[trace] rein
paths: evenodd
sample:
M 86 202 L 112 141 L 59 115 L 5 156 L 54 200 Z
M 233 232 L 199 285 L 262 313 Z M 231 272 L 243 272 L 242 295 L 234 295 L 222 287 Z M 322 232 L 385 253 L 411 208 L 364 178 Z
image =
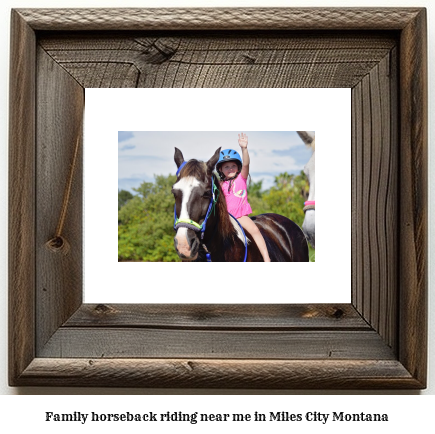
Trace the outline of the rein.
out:
M 211 213 L 214 209 L 219 197 L 219 191 L 214 182 L 214 178 L 212 174 L 212 197 L 204 220 L 202 224 L 200 224 L 190 219 L 178 219 L 176 213 L 176 206 L 174 203 L 174 230 L 176 231 L 178 228 L 183 227 L 190 229 L 196 232 L 201 232 L 201 241 L 203 240 L 207 221 Z M 228 213 L 237 223 L 240 227 L 245 239 L 245 249 L 244 262 L 246 262 L 247 254 L 247 241 L 245 233 L 242 226 L 236 218 L 229 213 Z M 202 245 L 206 253 L 207 262 L 211 262 L 211 256 L 204 242 Z M 184 161 L 180 166 L 176 172 L 176 176 L 178 176 L 181 170 L 187 162 Z M 215 196 L 215 191 L 218 193 Z
M 305 212 L 309 210 L 315 210 L 315 201 L 306 201 L 305 203 L 304 201 L 304 206 L 303 211 Z
M 240 223 L 236 218 L 229 213 L 228 213 L 237 223 L 241 229 L 242 232 L 244 236 L 245 242 L 245 253 L 243 262 L 246 262 L 247 254 L 247 242 L 246 235 L 241 224 Z

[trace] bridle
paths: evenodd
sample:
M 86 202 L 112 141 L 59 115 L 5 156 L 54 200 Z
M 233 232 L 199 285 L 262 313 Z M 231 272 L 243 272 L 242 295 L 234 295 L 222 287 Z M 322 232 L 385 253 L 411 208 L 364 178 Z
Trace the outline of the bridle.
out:
M 179 227 L 184 227 L 192 230 L 195 232 L 201 232 L 201 237 L 202 245 L 206 253 L 207 262 L 211 262 L 211 256 L 203 240 L 207 222 L 208 219 L 214 209 L 219 197 L 219 190 L 216 186 L 214 182 L 214 178 L 212 174 L 211 178 L 212 182 L 212 189 L 211 187 L 212 195 L 204 221 L 200 224 L 190 219 L 178 219 L 176 213 L 176 206 L 174 203 L 174 230 L 177 231 Z M 247 254 L 247 242 L 245 233 L 241 225 L 238 220 L 229 213 L 230 216 L 237 222 L 240 227 L 245 238 L 245 251 L 244 262 L 246 262 Z M 179 167 L 176 173 L 177 177 L 186 163 L 185 160 Z
M 309 210 L 315 210 L 315 201 L 306 201 L 305 203 L 304 201 L 304 206 L 303 211 L 305 212 Z
M 174 231 L 181 227 L 184 227 L 192 230 L 196 232 L 201 232 L 201 240 L 203 240 L 207 221 L 218 199 L 219 191 L 214 182 L 214 178 L 212 175 L 212 195 L 207 211 L 205 218 L 202 224 L 200 224 L 190 219 L 178 219 L 176 213 L 176 205 L 174 205 Z M 183 162 L 178 169 L 176 174 L 177 176 L 186 163 L 187 162 Z M 218 191 L 216 196 L 215 191 Z

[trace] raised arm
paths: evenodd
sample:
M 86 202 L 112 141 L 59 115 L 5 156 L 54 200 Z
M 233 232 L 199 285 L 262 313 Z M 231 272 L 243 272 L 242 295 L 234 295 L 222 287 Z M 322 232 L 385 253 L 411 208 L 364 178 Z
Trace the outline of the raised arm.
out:
M 240 133 L 238 141 L 240 148 L 241 146 L 242 162 L 243 162 L 242 167 L 241 174 L 245 180 L 246 178 L 247 180 L 249 173 L 249 169 L 250 159 L 247 147 L 248 145 L 248 137 L 244 133 Z

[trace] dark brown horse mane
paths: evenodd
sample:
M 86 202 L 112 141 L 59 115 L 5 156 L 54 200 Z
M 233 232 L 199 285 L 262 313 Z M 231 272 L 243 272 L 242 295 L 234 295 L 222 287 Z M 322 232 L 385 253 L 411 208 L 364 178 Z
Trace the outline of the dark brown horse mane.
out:
M 224 240 L 233 239 L 236 234 L 234 227 L 230 220 L 224 195 L 221 188 L 219 179 L 214 174 L 214 182 L 219 191 L 218 200 L 215 206 L 219 219 L 220 224 L 219 227 L 219 231 Z M 190 176 L 194 177 L 200 181 L 210 184 L 211 189 L 211 180 L 210 175 L 207 174 L 207 167 L 206 163 L 195 159 L 190 159 L 180 172 L 180 178 Z
M 225 197 L 221 188 L 220 183 L 216 175 L 214 181 L 219 191 L 219 195 L 218 200 L 216 204 L 217 211 L 219 216 L 219 221 L 220 223 L 219 230 L 222 235 L 224 239 L 230 239 L 234 238 L 235 234 L 235 230 L 233 225 L 230 220 L 227 208 Z

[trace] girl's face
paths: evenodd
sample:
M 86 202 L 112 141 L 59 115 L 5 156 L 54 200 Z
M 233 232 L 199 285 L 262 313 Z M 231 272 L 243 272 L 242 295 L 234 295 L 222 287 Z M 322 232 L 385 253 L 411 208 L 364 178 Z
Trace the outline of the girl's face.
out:
M 224 174 L 226 178 L 231 178 L 235 177 L 238 171 L 238 166 L 236 162 L 232 161 L 230 161 L 222 164 L 221 169 L 222 173 Z

